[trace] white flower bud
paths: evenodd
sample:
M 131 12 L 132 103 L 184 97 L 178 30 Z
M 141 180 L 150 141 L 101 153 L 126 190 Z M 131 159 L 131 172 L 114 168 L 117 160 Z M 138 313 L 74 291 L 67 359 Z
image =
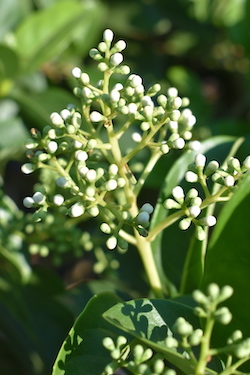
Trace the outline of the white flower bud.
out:
M 110 63 L 114 66 L 118 66 L 121 62 L 122 64 L 123 59 L 123 55 L 120 53 L 118 52 L 114 54 L 110 57 Z
M 198 168 L 203 168 L 205 166 L 206 162 L 206 156 L 202 154 L 197 154 L 195 157 L 195 164 L 197 167 Z
M 144 211 L 143 211 L 139 213 L 136 219 L 137 219 L 137 222 L 142 225 L 147 224 L 149 221 L 150 217 L 148 212 Z
M 121 188 L 125 186 L 126 184 L 126 180 L 123 178 L 121 177 L 117 179 L 117 184 L 119 188 Z
M 240 171 L 241 165 L 240 166 L 240 161 L 236 158 L 235 157 L 231 157 L 228 161 L 228 166 L 236 170 L 236 171 Z
M 103 120 L 103 116 L 100 112 L 94 111 L 92 113 L 91 111 L 90 117 L 90 121 L 95 122 L 99 122 Z
M 120 94 L 119 91 L 113 89 L 110 93 L 110 98 L 111 102 L 116 103 L 118 102 L 120 98 Z
M 69 215 L 72 217 L 77 217 L 81 216 L 84 212 L 85 211 L 84 208 L 81 203 L 78 202 L 74 204 L 70 207 L 69 211 Z
M 74 67 L 72 70 L 72 76 L 79 79 L 81 76 L 82 72 L 80 68 L 78 67 Z
M 26 163 L 21 166 L 21 171 L 25 174 L 30 174 L 35 170 L 35 166 L 31 163 Z
M 118 171 L 118 166 L 116 164 L 112 164 L 110 165 L 108 170 L 110 175 L 114 176 L 117 175 Z
M 189 210 L 189 215 L 193 218 L 195 218 L 200 214 L 201 210 L 199 206 L 195 205 L 194 205 L 190 207 Z
M 224 182 L 225 186 L 230 187 L 234 186 L 235 181 L 233 176 L 229 175 L 224 178 Z
M 191 150 L 198 151 L 201 147 L 201 143 L 199 141 L 195 140 L 190 142 L 189 143 L 188 145 Z
M 119 91 L 123 89 L 123 85 L 120 83 L 116 83 L 113 88 L 112 90 Z
M 60 112 L 60 116 L 61 116 L 63 120 L 67 120 L 69 117 L 70 119 L 71 113 L 68 109 L 64 109 Z
M 185 140 L 182 138 L 176 138 L 178 139 L 174 140 L 172 144 L 175 149 L 183 149 L 185 145 Z
M 25 197 L 23 200 L 23 204 L 26 208 L 30 208 L 33 207 L 34 203 L 35 203 L 32 197 Z
M 173 197 L 178 201 L 181 200 L 183 201 L 184 196 L 184 192 L 182 188 L 183 187 L 177 186 L 174 189 L 173 187 L 172 193 Z
M 50 141 L 47 146 L 47 149 L 49 153 L 55 153 L 57 151 L 58 147 L 58 145 L 56 141 Z
M 78 161 L 86 161 L 88 159 L 88 155 L 86 151 L 78 150 L 77 152 L 76 150 L 75 157 Z
M 169 116 L 171 120 L 176 121 L 178 121 L 180 117 L 180 111 L 177 109 L 176 109 L 172 111 Z
M 182 230 L 186 230 L 190 227 L 191 223 L 191 220 L 189 218 L 186 218 L 182 219 L 179 223 L 179 228 Z
M 132 134 L 132 138 L 134 142 L 139 143 L 141 142 L 142 138 L 142 137 L 139 133 L 135 132 Z
M 56 194 L 53 198 L 53 202 L 56 206 L 60 206 L 62 205 L 64 201 L 64 197 L 60 194 Z
M 143 96 L 143 99 L 142 97 L 141 102 L 143 106 L 149 106 L 154 107 L 154 104 L 151 98 L 152 97 L 145 95 L 147 96 Z
M 97 217 L 99 214 L 99 210 L 98 206 L 94 206 L 88 209 L 89 216 L 90 215 L 93 217 Z
M 153 206 L 149 203 L 145 203 L 145 205 L 144 203 L 140 210 L 141 211 L 147 212 L 148 214 L 152 214 L 153 210 L 154 210 Z
M 44 203 L 45 199 L 45 197 L 41 192 L 37 192 L 35 193 L 34 193 L 32 197 L 35 203 L 40 204 Z
M 118 185 L 116 180 L 112 179 L 108 180 L 106 183 L 106 187 L 107 191 L 111 191 L 116 189 Z
M 112 42 L 113 38 L 114 38 L 114 34 L 112 30 L 108 29 L 106 29 L 103 33 L 103 40 L 106 42 L 110 42 L 108 43 Z
M 186 120 L 186 127 L 187 125 L 190 129 L 191 128 L 195 125 L 196 121 L 196 117 L 193 115 L 189 116 Z
M 216 300 L 219 296 L 220 292 L 220 288 L 219 288 L 218 284 L 214 283 L 210 283 L 212 284 L 209 284 L 207 288 L 207 292 L 210 297 L 212 297 L 213 300 Z
M 105 223 L 103 223 L 100 225 L 100 229 L 103 233 L 108 234 L 112 233 L 111 232 L 111 229 L 109 225 L 108 224 L 104 222 Z
M 203 225 L 208 226 L 210 227 L 215 225 L 216 223 L 216 218 L 212 215 L 207 215 L 209 216 L 204 217 L 201 221 Z
M 53 112 L 50 116 L 51 121 L 53 125 L 58 126 L 62 125 L 64 123 L 62 118 L 59 113 L 55 112 Z
M 136 87 L 142 84 L 142 79 L 139 75 L 133 74 L 132 74 L 128 77 L 129 83 L 130 81 L 130 86 L 135 88 Z
M 86 176 L 85 174 L 87 180 L 90 182 L 92 182 L 96 181 L 96 170 L 92 169 L 89 169 L 86 174 Z
M 120 40 L 116 42 L 114 46 L 115 49 L 120 52 L 124 50 L 126 47 L 126 42 L 124 40 Z
M 207 165 L 207 166 L 205 170 L 205 174 L 208 175 L 209 175 L 213 173 L 219 168 L 219 163 L 215 160 L 210 161 Z
M 250 169 L 250 155 L 248 156 L 247 156 L 243 162 L 243 166 L 247 169 Z
M 154 108 L 152 106 L 148 105 L 143 108 L 143 113 L 146 118 L 147 119 L 151 119 L 152 117 Z
M 171 105 L 173 109 L 178 109 L 180 108 L 182 104 L 182 100 L 181 98 L 177 96 L 178 97 L 176 97 L 171 101 Z
M 168 126 L 169 124 L 169 129 L 173 132 L 177 132 L 178 130 L 178 122 L 176 121 L 169 121 L 169 122 Z
M 60 177 L 58 178 L 57 178 L 56 182 L 57 186 L 64 188 L 67 188 L 65 187 L 69 186 L 69 182 L 67 178 L 65 177 Z
M 79 170 L 79 172 L 82 176 L 86 176 L 86 175 L 89 170 L 90 169 L 86 166 L 82 166 Z
M 117 238 L 113 236 L 112 236 L 106 241 L 106 245 L 109 250 L 114 250 L 116 248 L 117 244 Z
M 172 98 L 177 97 L 178 95 L 178 90 L 174 87 L 170 87 L 167 91 L 168 96 Z
M 96 194 L 96 190 L 94 186 L 88 186 L 85 191 L 86 196 L 89 198 L 93 198 L 95 195 Z
M 90 82 L 90 78 L 88 74 L 86 73 L 82 73 L 80 78 L 82 83 L 84 84 L 82 85 L 88 85 Z
M 137 105 L 134 103 L 129 103 L 127 107 L 128 107 L 129 114 L 136 114 L 137 110 Z
M 108 70 L 109 68 L 109 66 L 104 62 L 100 62 L 98 65 L 98 69 L 102 72 L 104 72 Z
M 185 178 L 187 182 L 194 183 L 198 181 L 198 175 L 195 173 L 191 171 L 187 171 L 185 175 Z
M 82 96 L 83 94 L 84 98 L 89 99 L 93 97 L 93 93 L 92 92 L 88 87 L 84 87 L 82 90 Z
M 98 50 L 101 52 L 106 52 L 108 49 L 108 47 L 106 43 L 104 42 L 100 42 L 98 45 Z

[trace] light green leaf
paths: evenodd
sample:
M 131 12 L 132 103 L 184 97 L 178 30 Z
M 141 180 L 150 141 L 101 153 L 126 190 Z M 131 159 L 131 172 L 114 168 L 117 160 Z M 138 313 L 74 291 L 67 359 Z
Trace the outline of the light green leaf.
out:
M 50 7 L 33 13 L 20 25 L 16 32 L 16 38 L 17 50 L 24 62 L 24 68 L 26 72 L 33 70 L 40 66 L 42 63 L 60 55 L 71 43 L 75 36 L 75 30 L 79 28 L 79 25 L 83 25 L 87 29 L 94 22 L 100 21 L 103 9 L 100 3 L 94 1 L 80 2 L 76 0 L 64 0 L 54 4 Z

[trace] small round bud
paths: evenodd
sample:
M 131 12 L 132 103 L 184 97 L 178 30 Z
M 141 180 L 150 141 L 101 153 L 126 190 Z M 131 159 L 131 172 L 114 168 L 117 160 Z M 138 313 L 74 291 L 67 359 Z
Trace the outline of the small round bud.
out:
M 201 143 L 199 141 L 195 140 L 194 141 L 190 141 L 188 145 L 190 149 L 196 151 L 200 150 L 201 146 Z
M 30 208 L 33 207 L 34 203 L 35 203 L 32 197 L 25 197 L 23 200 L 23 204 L 26 208 Z
M 178 90 L 174 87 L 170 87 L 167 91 L 168 96 L 171 98 L 177 97 L 178 95 Z
M 77 217 L 81 216 L 84 212 L 85 210 L 81 203 L 78 202 L 76 203 L 70 207 L 69 211 L 69 215 L 73 217 Z
M 109 337 L 105 337 L 103 340 L 103 346 L 107 349 L 111 351 L 116 349 L 114 348 L 116 348 L 113 340 Z
M 139 132 L 135 132 L 132 134 L 132 138 L 134 142 L 139 143 L 141 142 L 142 138 L 141 134 L 137 133 Z
M 183 317 L 178 317 L 173 327 L 173 329 L 174 331 L 182 336 L 188 336 L 193 332 L 193 328 L 191 324 L 184 319 Z
M 111 236 L 106 242 L 106 245 L 109 250 L 114 250 L 116 248 L 117 244 L 117 238 L 115 236 Z
M 209 215 L 207 216 L 202 219 L 201 218 L 201 223 L 206 226 L 211 227 L 215 225 L 216 223 L 216 217 L 212 215 Z
M 205 166 L 206 160 L 206 156 L 202 154 L 197 154 L 195 157 L 195 164 L 197 167 L 198 168 L 203 168 Z
M 189 214 L 192 218 L 196 218 L 198 215 L 199 217 L 199 215 L 201 211 L 200 207 L 196 205 L 194 205 L 190 207 L 189 210 Z
M 208 285 L 207 290 L 208 295 L 214 300 L 215 300 L 219 297 L 220 293 L 220 289 L 218 285 L 216 283 L 212 283 Z
M 145 211 L 143 211 L 139 213 L 137 217 L 137 219 L 136 217 L 138 223 L 144 226 L 144 225 L 148 223 L 150 218 L 149 213 Z
M 81 77 L 82 72 L 80 68 L 78 67 L 74 67 L 72 70 L 72 76 L 78 79 Z
M 111 164 L 109 167 L 108 171 L 111 176 L 116 176 L 118 172 L 118 166 L 115 164 Z
M 235 181 L 233 176 L 229 175 L 224 178 L 224 182 L 225 186 L 230 187 L 234 186 Z
M 114 46 L 114 49 L 119 52 L 123 51 L 124 49 L 125 51 L 126 46 L 126 42 L 124 40 L 120 40 L 116 42 Z
M 179 228 L 182 230 L 187 230 L 190 226 L 192 221 L 188 218 L 186 218 L 182 219 L 179 223 Z
M 96 181 L 96 171 L 93 169 L 89 169 L 86 174 L 85 176 L 88 181 L 88 182 L 92 182 Z
M 232 319 L 232 315 L 228 308 L 226 307 L 222 307 L 215 312 L 215 317 L 216 321 L 224 325 L 226 325 L 230 323 Z
M 178 342 L 174 337 L 170 336 L 166 338 L 165 341 L 165 346 L 168 348 L 177 348 L 178 346 Z
M 196 225 L 196 237 L 199 241 L 203 241 L 206 237 L 206 233 L 202 227 L 198 225 L 197 227 Z
M 107 42 L 111 43 L 114 37 L 114 34 L 112 30 L 108 29 L 106 29 L 103 33 L 103 39 L 106 43 Z
M 128 109 L 129 114 L 136 114 L 137 112 L 137 105 L 134 103 L 129 103 L 127 107 Z
M 153 206 L 149 203 L 146 203 L 141 207 L 140 211 L 144 211 L 148 213 L 148 214 L 152 214 L 153 210 L 154 210 Z
M 64 124 L 64 122 L 62 118 L 59 113 L 55 112 L 53 112 L 50 116 L 51 121 L 53 125 L 58 126 L 60 126 Z
M 120 97 L 120 92 L 116 90 L 113 89 L 110 93 L 110 99 L 112 103 L 117 103 L 119 101 Z
M 111 229 L 109 225 L 108 224 L 104 222 L 105 223 L 103 223 L 100 225 L 100 229 L 103 233 L 108 234 L 112 233 L 111 232 Z
M 98 65 L 98 69 L 102 72 L 104 72 L 108 70 L 109 68 L 109 66 L 104 62 L 100 62 Z
M 181 208 L 180 204 L 178 203 L 174 200 L 170 198 L 166 199 L 163 203 L 164 208 L 171 210 L 172 209 L 177 209 Z
M 88 209 L 88 213 L 93 217 L 97 217 L 99 214 L 99 210 L 98 206 L 94 206 Z
M 50 141 L 47 146 L 47 149 L 49 153 L 55 153 L 57 151 L 58 147 L 57 141 L 56 143 L 55 141 Z
M 189 342 L 191 346 L 196 346 L 200 344 L 203 334 L 203 331 L 201 329 L 197 329 L 190 335 L 189 340 Z
M 118 52 L 114 54 L 110 57 L 110 62 L 113 66 L 117 66 L 122 63 L 123 59 L 123 55 L 120 53 Z
M 247 156 L 243 162 L 243 166 L 247 169 L 250 169 L 250 155 L 248 156 Z
M 194 290 L 192 294 L 194 300 L 198 303 L 204 305 L 208 304 L 209 300 L 208 299 L 202 291 L 198 290 Z
M 86 73 L 82 73 L 80 77 L 81 81 L 83 84 L 84 85 L 88 85 L 90 82 L 90 78 L 88 74 Z
M 91 111 L 90 117 L 90 121 L 95 122 L 99 122 L 103 120 L 103 116 L 100 112 L 94 111 L 92 113 Z
M 222 299 L 225 300 L 231 297 L 234 291 L 232 287 L 230 285 L 226 285 L 221 288 L 220 297 L 221 301 Z
M 185 145 L 185 140 L 182 138 L 177 138 L 177 139 L 173 141 L 173 147 L 176 149 L 183 149 Z
M 207 165 L 207 166 L 205 170 L 205 175 L 208 176 L 216 171 L 219 167 L 219 163 L 217 161 L 214 160 L 210 161 Z
M 37 192 L 35 193 L 34 193 L 32 197 L 35 203 L 40 204 L 44 203 L 45 201 L 45 197 L 41 192 Z
M 106 187 L 107 191 L 112 191 L 116 189 L 118 185 L 117 181 L 115 179 L 111 179 L 106 182 Z
M 143 96 L 143 98 L 141 100 L 142 105 L 145 107 L 145 106 L 149 106 L 153 107 L 154 105 L 153 101 L 152 101 L 151 97 L 150 97 L 146 95 L 147 96 Z
M 182 201 L 183 203 L 184 196 L 184 192 L 182 188 L 183 187 L 177 186 L 174 189 L 173 187 L 172 193 L 173 197 L 178 201 Z
M 180 111 L 176 109 L 174 110 L 170 113 L 169 118 L 173 121 L 178 121 L 180 117 Z
M 76 150 L 75 156 L 76 160 L 81 161 L 86 161 L 88 159 L 88 155 L 86 151 L 78 150 L 77 152 Z
M 136 87 L 142 84 L 142 79 L 139 75 L 133 74 L 131 74 L 128 78 L 130 86 L 135 88 Z
M 158 104 L 164 108 L 166 107 L 168 99 L 167 98 L 165 95 L 162 94 L 158 96 L 157 100 Z
M 61 177 L 57 178 L 56 182 L 57 186 L 64 188 L 68 187 L 69 186 L 69 182 L 67 178 L 65 177 Z
M 165 364 L 163 360 L 159 358 L 154 362 L 154 370 L 156 374 L 161 374 L 165 367 Z
M 185 175 L 185 178 L 187 182 L 194 183 L 198 181 L 198 175 L 195 173 L 191 171 L 187 171 Z
M 35 166 L 31 163 L 26 163 L 21 166 L 21 171 L 25 174 L 30 174 L 35 170 Z
M 181 98 L 177 96 L 177 97 L 174 98 L 171 102 L 171 107 L 174 109 L 179 109 L 182 105 L 182 100 Z
M 170 150 L 168 145 L 166 144 L 162 144 L 160 148 L 160 149 L 163 154 L 167 154 Z
M 240 171 L 241 167 L 240 162 L 236 157 L 233 157 L 229 158 L 228 162 L 228 166 L 233 169 L 237 171 Z
M 60 194 L 56 194 L 53 198 L 53 202 L 56 206 L 60 206 L 62 205 L 64 201 L 64 197 Z

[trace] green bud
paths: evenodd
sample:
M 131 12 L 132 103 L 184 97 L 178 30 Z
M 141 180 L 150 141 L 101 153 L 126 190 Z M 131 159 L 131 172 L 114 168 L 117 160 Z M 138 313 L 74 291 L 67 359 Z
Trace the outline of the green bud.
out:
M 207 290 L 208 295 L 213 299 L 211 300 L 217 300 L 220 294 L 220 290 L 219 286 L 215 283 L 212 283 L 208 285 Z
M 198 303 L 203 305 L 207 305 L 209 302 L 209 300 L 202 291 L 198 290 L 194 290 L 192 294 L 194 300 Z

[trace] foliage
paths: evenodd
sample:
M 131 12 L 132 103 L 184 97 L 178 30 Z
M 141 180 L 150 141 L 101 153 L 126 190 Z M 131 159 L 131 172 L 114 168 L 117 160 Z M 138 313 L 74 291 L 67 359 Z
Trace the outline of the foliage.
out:
M 0 207 L 0 316 L 1 369 L 7 374 L 119 374 L 229 374 L 249 372 L 249 309 L 245 299 L 248 293 L 248 236 L 249 168 L 248 146 L 249 48 L 247 16 L 249 5 L 246 1 L 151 1 L 125 2 L 121 1 L 13 0 L 0 4 L 0 161 L 1 184 Z M 97 43 L 106 26 L 102 43 Z M 116 31 L 115 41 L 109 27 Z M 126 46 L 125 64 L 122 53 Z

